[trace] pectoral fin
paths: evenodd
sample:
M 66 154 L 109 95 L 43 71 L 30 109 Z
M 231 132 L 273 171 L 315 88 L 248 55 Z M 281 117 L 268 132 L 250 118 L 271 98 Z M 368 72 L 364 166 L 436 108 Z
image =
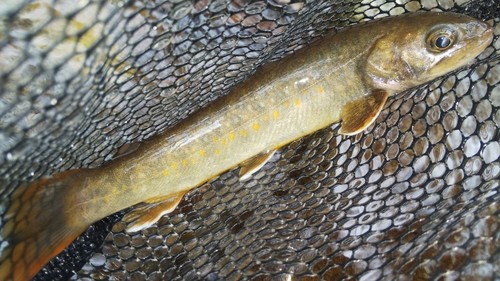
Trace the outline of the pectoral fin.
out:
M 385 104 L 389 95 L 385 90 L 376 90 L 367 96 L 349 103 L 344 106 L 341 112 L 342 125 L 339 131 L 340 134 L 349 135 L 353 135 L 358 133 L 365 129 L 375 121 Z
M 126 232 L 134 232 L 139 231 L 156 223 L 162 216 L 171 212 L 175 209 L 182 199 L 186 192 L 177 193 L 167 196 L 154 198 L 144 202 L 137 206 L 132 211 L 128 213 L 123 217 L 123 221 L 127 223 Z
M 239 174 L 240 176 L 240 180 L 243 181 L 247 179 L 254 173 L 264 166 L 270 159 L 273 156 L 277 149 L 270 149 L 255 156 L 245 161 L 240 164 L 240 169 Z

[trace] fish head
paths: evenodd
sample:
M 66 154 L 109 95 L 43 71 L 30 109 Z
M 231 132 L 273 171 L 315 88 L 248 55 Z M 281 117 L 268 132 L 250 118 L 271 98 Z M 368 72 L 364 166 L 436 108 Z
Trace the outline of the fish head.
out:
M 466 65 L 482 52 L 493 40 L 493 28 L 485 22 L 468 16 L 452 13 L 421 12 L 387 19 L 386 26 L 377 36 L 366 60 L 365 69 L 366 76 L 373 87 L 395 92 L 402 91 L 427 82 Z

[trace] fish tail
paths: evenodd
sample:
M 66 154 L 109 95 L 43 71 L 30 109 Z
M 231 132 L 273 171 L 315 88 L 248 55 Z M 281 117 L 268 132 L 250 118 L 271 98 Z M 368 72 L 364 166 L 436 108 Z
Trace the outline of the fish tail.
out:
M 81 186 L 82 178 L 72 175 L 77 171 L 71 171 L 58 174 L 51 178 L 44 178 L 30 185 L 19 187 L 11 196 L 6 211 L 3 215 L 0 233 L 0 280 L 24 281 L 33 278 L 43 266 L 64 249 L 86 229 L 86 225 L 77 221 L 68 219 L 68 210 L 65 203 L 65 198 Z

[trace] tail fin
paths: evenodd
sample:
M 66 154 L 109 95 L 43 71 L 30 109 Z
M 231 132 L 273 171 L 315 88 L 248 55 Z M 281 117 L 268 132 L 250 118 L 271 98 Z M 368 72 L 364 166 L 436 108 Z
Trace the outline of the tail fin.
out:
M 70 244 L 73 240 L 85 230 L 87 226 L 83 224 L 70 223 L 65 212 L 65 197 L 75 190 L 74 186 L 78 178 L 73 176 L 76 170 L 58 174 L 49 179 L 42 179 L 30 185 L 18 188 L 12 195 L 7 210 L 3 215 L 3 225 L 0 231 L 0 280 L 7 280 L 18 281 L 31 280 L 43 266 Z

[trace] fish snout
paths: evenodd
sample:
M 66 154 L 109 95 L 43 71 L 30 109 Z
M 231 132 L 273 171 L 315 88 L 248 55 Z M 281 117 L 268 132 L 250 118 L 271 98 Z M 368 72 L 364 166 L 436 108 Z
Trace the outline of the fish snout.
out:
M 484 39 L 488 39 L 493 37 L 493 27 L 487 23 L 483 21 L 473 21 L 475 22 L 470 22 L 466 24 L 466 37 L 471 38 L 479 37 Z

